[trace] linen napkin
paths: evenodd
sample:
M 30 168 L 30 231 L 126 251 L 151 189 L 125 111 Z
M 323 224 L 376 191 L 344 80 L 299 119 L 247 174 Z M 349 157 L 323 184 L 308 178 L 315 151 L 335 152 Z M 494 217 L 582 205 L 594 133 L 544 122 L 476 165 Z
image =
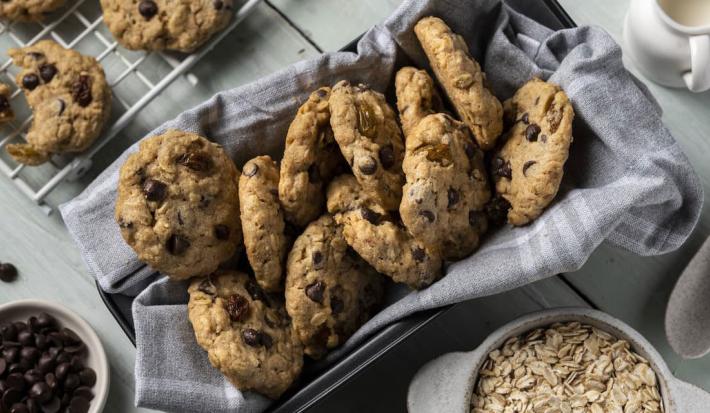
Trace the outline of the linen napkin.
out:
M 604 241 L 642 255 L 662 254 L 680 246 L 691 232 L 699 216 L 703 192 L 689 162 L 661 121 L 660 108 L 645 88 L 623 68 L 620 48 L 605 31 L 591 26 L 553 32 L 495 0 L 408 0 L 386 21 L 368 31 L 358 43 L 358 53 L 329 53 L 300 63 L 248 85 L 220 93 L 208 101 L 157 128 L 150 136 L 172 127 L 196 132 L 220 143 L 240 167 L 249 158 L 264 153 L 281 158 L 286 130 L 298 107 L 313 89 L 343 79 L 366 82 L 381 91 L 389 90 L 396 70 L 404 63 L 429 68 L 411 29 L 419 18 L 429 15 L 439 16 L 465 38 L 475 58 L 482 62 L 495 94 L 503 101 L 534 75 L 562 86 L 575 108 L 574 139 L 563 182 L 555 202 L 533 224 L 520 228 L 507 227 L 490 234 L 478 251 L 469 258 L 449 265 L 445 277 L 425 290 L 411 293 L 399 287 L 391 296 L 398 297 L 359 330 L 342 348 L 330 354 L 326 363 L 347 352 L 382 327 L 415 312 L 512 289 L 551 275 L 579 269 L 598 245 Z M 197 346 L 187 317 L 185 283 L 171 282 L 140 263 L 121 237 L 113 216 L 119 168 L 128 154 L 138 149 L 134 144 L 81 194 L 60 209 L 89 269 L 106 292 L 140 293 L 132 306 L 137 338 L 136 404 L 169 411 L 259 412 L 271 403 L 259 394 L 237 391 L 208 362 L 205 352 Z

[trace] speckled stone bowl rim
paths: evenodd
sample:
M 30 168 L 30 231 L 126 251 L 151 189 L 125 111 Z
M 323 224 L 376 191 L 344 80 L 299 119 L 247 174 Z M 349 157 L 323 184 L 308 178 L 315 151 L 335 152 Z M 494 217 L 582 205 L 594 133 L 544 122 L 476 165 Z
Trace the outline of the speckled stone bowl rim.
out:
M 87 365 L 95 370 L 97 378 L 96 383 L 92 389 L 94 397 L 90 404 L 89 413 L 101 413 L 106 403 L 110 381 L 110 368 L 105 351 L 100 339 L 93 329 L 86 321 L 73 311 L 62 305 L 54 302 L 36 299 L 24 299 L 0 304 L 0 318 L 1 322 L 26 321 L 29 316 L 45 312 L 56 318 L 63 327 L 67 327 L 75 331 L 87 346 L 89 355 Z

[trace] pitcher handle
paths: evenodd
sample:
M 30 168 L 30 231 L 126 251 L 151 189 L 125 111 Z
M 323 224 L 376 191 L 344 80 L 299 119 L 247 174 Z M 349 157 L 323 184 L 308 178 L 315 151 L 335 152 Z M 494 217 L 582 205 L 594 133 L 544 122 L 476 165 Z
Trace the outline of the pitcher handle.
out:
M 710 89 L 710 35 L 699 35 L 689 37 L 691 62 L 691 70 L 683 74 L 683 78 L 688 89 L 693 92 L 702 92 Z

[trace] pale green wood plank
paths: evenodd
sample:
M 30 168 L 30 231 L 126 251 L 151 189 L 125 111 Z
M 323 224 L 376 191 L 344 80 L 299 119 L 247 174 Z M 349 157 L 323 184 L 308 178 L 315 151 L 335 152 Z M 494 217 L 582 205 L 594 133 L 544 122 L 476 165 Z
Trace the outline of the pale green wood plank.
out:
M 336 51 L 341 48 L 376 24 L 381 22 L 387 17 L 401 4 L 402 0 L 266 0 L 272 5 L 277 8 L 294 24 L 324 51 Z
M 699 360 L 683 361 L 672 350 L 666 340 L 663 322 L 668 296 L 680 273 L 706 236 L 710 233 L 710 213 L 706 207 L 691 240 L 677 252 L 657 257 L 641 257 L 607 246 L 600 247 L 581 270 L 567 276 L 570 280 L 602 309 L 622 319 L 641 331 L 660 351 L 678 377 L 710 390 L 710 355 Z M 694 94 L 687 91 L 659 86 L 645 79 L 628 61 L 626 66 L 646 83 L 664 110 L 664 121 L 687 155 L 701 179 L 705 192 L 705 205 L 710 200 L 710 164 L 707 159 L 710 152 L 710 140 L 707 135 L 710 130 L 710 118 L 708 110 L 710 106 L 710 93 Z M 575 0 L 560 0 L 577 24 L 596 24 L 607 30 L 621 44 L 623 21 L 629 1 L 605 0 L 594 2 L 583 2 Z

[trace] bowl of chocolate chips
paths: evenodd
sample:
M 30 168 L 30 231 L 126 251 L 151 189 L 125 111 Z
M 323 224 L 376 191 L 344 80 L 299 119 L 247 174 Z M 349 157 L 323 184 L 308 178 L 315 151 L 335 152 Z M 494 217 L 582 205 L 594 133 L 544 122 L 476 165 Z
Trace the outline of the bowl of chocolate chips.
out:
M 94 331 L 80 316 L 60 305 L 42 300 L 22 300 L 0 305 L 0 413 L 97 413 L 102 411 L 106 401 L 109 383 L 109 366 L 102 344 Z

